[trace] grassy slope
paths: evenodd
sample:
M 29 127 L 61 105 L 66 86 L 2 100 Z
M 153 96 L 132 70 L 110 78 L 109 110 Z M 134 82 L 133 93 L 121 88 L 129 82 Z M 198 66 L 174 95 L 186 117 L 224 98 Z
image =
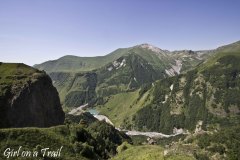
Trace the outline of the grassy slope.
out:
M 166 139 L 160 139 L 160 141 L 167 141 L 169 142 L 158 145 L 131 145 L 125 142 L 117 148 L 118 153 L 119 154 L 112 158 L 114 160 L 126 160 L 135 159 L 144 160 L 142 159 L 151 160 L 162 160 L 160 159 L 169 160 L 183 160 L 202 159 L 206 160 L 211 159 L 239 159 L 239 153 L 240 145 L 239 136 L 240 130 L 239 126 L 223 128 L 220 130 L 212 132 L 208 132 L 196 134 L 191 134 L 181 138 L 182 139 L 173 139 L 169 141 Z
M 138 160 L 183 160 L 181 159 L 188 160 L 192 160 L 195 158 L 185 155 L 172 155 L 165 157 L 164 156 L 163 151 L 164 153 L 164 149 L 162 147 L 155 145 L 148 145 L 134 146 L 128 145 L 128 148 L 125 150 L 121 152 L 116 156 L 111 159 L 116 160 L 133 160 L 131 159 Z
M 45 73 L 44 73 L 24 64 L 20 63 L 4 63 L 0 62 L 0 95 L 4 95 L 8 87 L 9 88 L 14 85 L 16 90 L 19 87 L 21 87 L 29 81 L 33 79 L 37 78 L 43 75 L 45 75 Z
M 122 93 L 111 96 L 110 96 L 108 101 L 104 105 L 98 106 L 97 105 L 97 110 L 101 111 L 100 112 L 100 114 L 106 115 L 114 124 L 117 127 L 121 126 L 123 124 L 127 125 L 128 123 L 132 121 L 132 119 L 131 119 L 134 114 L 145 105 L 151 102 L 151 97 L 148 97 L 150 91 L 146 92 L 139 100 L 139 90 L 136 90 L 138 91 Z
M 91 57 L 85 57 L 69 56 L 65 56 L 60 58 L 56 60 L 44 62 L 44 63 L 33 66 L 41 70 L 45 70 L 49 73 L 50 72 L 60 72 L 58 71 L 65 72 L 71 72 L 88 71 L 96 69 L 101 67 L 117 59 L 128 52 L 128 48 L 124 49 L 118 49 L 109 54 L 105 56 Z
M 214 55 L 207 61 L 201 65 L 200 65 L 198 69 L 200 72 L 206 70 L 215 65 L 216 65 L 218 60 L 223 57 L 228 56 L 233 56 L 240 57 L 240 48 L 238 51 L 234 51 L 226 52 L 222 51 L 218 52 Z
M 210 67 L 216 64 L 217 61 L 221 58 L 225 56 L 230 55 L 239 57 L 240 55 L 240 41 L 236 42 L 232 44 L 221 47 L 219 47 L 219 48 L 215 50 L 215 52 L 206 62 L 199 66 L 199 71 L 202 71 L 209 68 Z
M 31 151 L 38 150 L 40 154 L 42 148 L 50 148 L 50 150 L 56 150 L 63 146 L 60 158 L 58 158 L 63 160 L 92 159 L 105 159 L 115 154 L 117 146 L 121 144 L 123 140 L 126 141 L 130 141 L 128 137 L 124 134 L 118 131 L 110 125 L 104 122 L 100 122 L 93 119 L 93 116 L 83 118 L 84 116 L 79 118 L 85 123 L 81 124 L 75 123 L 76 122 L 67 125 L 57 126 L 49 128 L 22 128 L 0 129 L 0 152 L 3 153 L 5 149 L 9 147 L 16 150 L 21 146 L 23 150 L 27 150 Z M 0 159 L 3 159 L 3 154 L 0 154 Z M 74 121 L 75 121 L 73 116 L 72 118 L 68 117 Z
M 21 63 L 1 63 L 0 61 L 0 83 L 10 83 L 14 81 L 14 80 L 18 80 L 18 77 L 20 80 L 20 78 L 24 80 L 25 76 L 27 79 L 27 76 L 32 74 L 38 71 L 35 69 L 31 67 Z
M 240 52 L 240 42 L 236 42 L 236 43 L 226 46 L 217 49 L 215 53 L 207 62 L 200 65 L 197 69 L 185 74 L 162 80 L 161 82 L 157 84 L 154 90 L 155 92 L 154 99 L 152 104 L 142 109 L 137 113 L 136 118 L 139 123 L 138 127 L 145 126 L 149 129 L 155 130 L 166 131 L 170 132 L 174 126 L 178 126 L 187 128 L 194 129 L 197 121 L 202 119 L 206 124 L 219 123 L 222 125 L 237 124 L 239 120 L 239 90 Z M 165 98 L 165 94 L 169 96 L 167 103 L 163 104 Z M 169 88 L 173 84 L 173 90 L 171 93 Z
M 18 149 L 19 145 L 23 147 L 23 150 L 27 150 L 32 151 L 38 147 L 36 146 L 41 146 L 41 148 L 49 148 L 52 150 L 56 150 L 63 146 L 63 148 L 61 154 L 61 158 L 64 159 L 68 158 L 69 159 L 75 159 L 75 154 L 73 150 L 73 144 L 69 143 L 69 132 L 70 132 L 66 126 L 58 126 L 60 127 L 55 127 L 43 129 L 37 128 L 32 128 L 10 129 L 1 129 L 0 132 L 1 137 L 0 138 L 0 152 L 3 153 L 6 148 L 10 147 L 13 149 Z M 78 155 L 79 158 L 85 159 L 87 158 L 81 157 L 83 156 Z M 2 157 L 3 159 L 3 155 L 1 154 L 0 158 Z
M 60 58 L 56 60 L 44 62 L 44 63 L 33 66 L 41 70 L 44 70 L 49 73 L 52 72 L 72 72 L 89 71 L 100 68 L 127 54 L 137 54 L 144 58 L 145 60 L 149 61 L 150 64 L 155 66 L 155 68 L 159 68 L 159 67 L 163 68 L 169 58 L 165 58 L 161 60 L 156 55 L 155 53 L 149 50 L 141 48 L 133 47 L 130 48 L 118 49 L 105 56 L 89 57 L 66 56 Z M 171 62 L 173 61 L 171 58 Z
M 93 100 L 98 97 L 104 97 L 129 90 L 132 90 L 138 88 L 145 83 L 150 83 L 154 81 L 160 77 L 161 73 L 153 69 L 151 65 L 141 57 L 135 54 L 133 54 L 124 56 L 116 61 L 120 64 L 124 59 L 126 64 L 126 65 L 119 68 L 114 67 L 112 63 L 109 64 L 97 70 L 91 72 L 91 77 L 90 77 L 90 72 L 86 73 L 67 73 L 61 72 L 49 73 L 54 83 L 54 85 L 58 90 L 63 107 L 67 108 L 70 107 L 76 107 L 89 102 L 89 100 Z M 110 71 L 107 69 L 111 67 L 114 68 Z M 87 99 L 89 97 L 92 99 Z
M 133 160 L 131 159 L 138 160 L 158 160 L 164 159 L 163 152 L 163 148 L 158 146 L 143 145 L 141 146 L 131 146 L 127 149 L 116 156 L 117 157 L 111 158 L 114 160 Z
M 154 69 L 160 70 L 164 70 L 166 67 L 170 65 L 170 63 L 173 63 L 174 61 L 170 54 L 166 56 L 167 55 L 159 54 L 158 54 L 150 50 L 136 47 L 131 50 L 131 54 L 132 53 L 136 54 L 140 56 L 144 59 L 150 64 L 154 67 Z
M 113 95 L 120 92 L 124 92 L 133 86 L 138 87 L 147 81 L 150 82 L 160 79 L 166 76 L 165 69 L 171 68 L 171 65 L 175 65 L 175 59 L 179 59 L 183 55 L 187 56 L 186 53 L 176 54 L 170 52 L 164 51 L 160 53 L 144 48 L 137 46 L 129 48 L 119 49 L 105 56 L 97 57 L 86 57 L 66 56 L 54 61 L 44 62 L 46 63 L 34 66 L 37 68 L 46 70 L 46 72 L 50 74 L 50 76 L 55 83 L 53 84 L 57 89 L 59 93 L 61 102 L 65 109 L 79 106 L 86 103 L 91 103 L 85 98 L 90 96 L 93 100 L 93 104 L 98 97 L 102 98 L 103 96 Z M 91 72 L 97 73 L 97 86 L 95 90 L 97 95 L 93 92 L 94 89 L 89 92 L 86 84 L 86 79 L 82 76 L 77 76 L 80 74 L 88 74 L 85 72 Z M 121 62 L 122 57 L 128 60 L 127 65 L 121 69 L 109 71 L 108 68 L 113 66 L 113 61 Z M 189 62 L 183 61 L 183 70 L 197 64 L 201 61 L 190 57 Z M 134 80 L 135 76 L 137 79 L 137 84 Z M 196 56 L 196 54 L 192 54 L 191 56 Z M 79 96 L 81 100 L 77 100 Z M 80 87 L 85 86 L 87 87 Z
M 166 67 L 170 67 L 170 64 L 175 64 L 175 63 L 174 59 L 178 58 L 182 58 L 177 56 L 179 55 L 169 52 L 161 53 L 157 53 L 152 51 L 148 49 L 137 46 L 133 47 L 127 48 L 121 48 L 114 51 L 104 56 L 90 57 L 82 57 L 72 56 L 70 55 L 62 57 L 56 60 L 48 61 L 41 64 L 38 64 L 33 67 L 35 67 L 41 70 L 45 70 L 47 73 L 56 72 L 72 72 L 89 71 L 100 68 L 127 54 L 136 54 L 140 56 L 147 61 L 155 68 L 153 69 L 166 69 Z M 193 63 L 199 63 L 200 61 L 199 59 L 194 58 L 190 60 L 193 61 L 192 65 L 196 65 Z

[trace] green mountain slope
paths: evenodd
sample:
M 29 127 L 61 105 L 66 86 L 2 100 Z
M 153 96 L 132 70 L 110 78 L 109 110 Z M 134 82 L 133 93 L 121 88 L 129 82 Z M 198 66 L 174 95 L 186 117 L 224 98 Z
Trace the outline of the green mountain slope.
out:
M 183 66 L 185 62 L 189 65 L 194 65 L 194 63 L 199 63 L 204 56 L 206 51 L 200 51 L 196 52 L 187 50 L 170 52 L 171 51 L 163 50 L 149 44 L 138 45 L 133 47 L 127 48 L 121 48 L 116 50 L 111 53 L 104 56 L 92 57 L 80 57 L 68 55 L 60 58 L 56 60 L 48 61 L 41 64 L 34 65 L 34 67 L 39 69 L 44 70 L 48 73 L 55 72 L 70 72 L 91 71 L 100 68 L 116 60 L 125 55 L 130 54 L 136 54 L 140 56 L 147 61 L 155 68 L 160 69 L 158 68 L 165 69 L 170 69 L 172 65 L 176 64 L 175 60 L 178 59 L 182 61 Z
M 240 112 L 240 89 L 239 91 L 240 85 L 240 56 L 239 43 L 235 43 L 233 49 L 229 49 L 229 46 L 217 49 L 217 52 L 205 63 L 204 63 L 197 68 L 185 74 L 162 80 L 157 83 L 153 89 L 152 95 L 154 96 L 152 104 L 148 105 L 140 110 L 135 116 L 135 120 L 134 127 L 139 130 L 143 130 L 143 127 L 152 130 L 157 130 L 163 132 L 170 133 L 173 127 L 187 128 L 188 129 L 193 130 L 198 121 L 203 121 L 204 127 L 209 127 L 214 124 L 219 124 L 220 126 L 233 125 L 239 124 L 240 120 L 239 114 Z
M 239 92 L 239 73 L 240 68 L 239 64 L 240 50 L 239 51 L 240 42 L 235 43 L 216 49 L 207 61 L 197 66 L 197 68 L 183 74 L 163 79 L 152 84 L 146 85 L 142 85 L 139 90 L 117 94 L 113 96 L 108 96 L 103 104 L 97 105 L 97 109 L 100 113 L 109 117 L 117 127 L 121 127 L 129 129 L 158 131 L 168 133 L 172 132 L 173 127 L 179 127 L 193 130 L 196 124 L 199 120 L 204 121 L 204 126 L 208 127 L 214 124 L 219 124 L 223 126 L 230 125 L 234 125 L 239 123 L 240 106 L 239 101 L 240 97 Z
M 30 78 L 28 76 L 33 74 L 36 73 L 42 74 L 38 70 L 30 67 L 24 64 L 19 63 L 4 63 L 0 62 L 1 68 L 0 66 L 1 79 L 0 77 L 0 82 L 3 86 L 4 84 L 7 85 L 13 83 L 17 83 L 19 80 L 22 84 Z
M 124 141 L 130 142 L 129 137 L 124 134 L 120 132 L 110 125 L 104 122 L 97 121 L 93 116 L 89 115 L 88 116 L 89 121 L 85 121 L 81 124 L 78 125 L 79 121 L 75 124 L 62 125 L 49 128 L 26 128 L 0 129 L 0 151 L 3 153 L 9 146 L 13 150 L 18 150 L 20 146 L 22 146 L 20 154 L 18 156 L 14 156 L 9 155 L 9 158 L 5 157 L 9 154 L 1 154 L 0 159 L 27 159 L 21 156 L 21 151 L 30 151 L 31 153 L 27 158 L 30 159 L 59 159 L 63 160 L 67 159 L 71 160 L 84 159 L 107 159 L 112 156 L 116 154 L 116 150 L 119 145 Z M 40 149 L 49 148 L 48 152 L 49 151 L 56 151 L 62 147 L 61 151 L 59 156 L 55 157 L 51 157 L 52 154 L 46 153 L 44 156 L 42 150 Z M 38 151 L 38 157 L 33 157 L 33 151 Z M 84 119 L 85 115 L 82 115 L 80 119 Z
M 93 104 L 97 102 L 101 104 L 105 103 L 106 97 L 112 95 L 128 91 L 134 90 L 138 88 L 142 85 L 147 83 L 151 83 L 158 79 L 163 78 L 162 74 L 156 70 L 154 70 L 152 66 L 148 64 L 149 63 L 139 56 L 134 54 L 131 54 L 121 57 L 115 61 L 99 69 L 84 73 L 72 73 L 54 72 L 49 74 L 54 82 L 54 84 L 57 88 L 59 92 L 64 107 L 77 107 L 81 105 L 86 103 Z
M 144 84 L 151 83 L 159 79 L 166 77 L 175 75 L 187 70 L 203 61 L 200 55 L 192 51 L 183 51 L 171 52 L 163 50 L 148 44 L 142 44 L 134 47 L 123 49 L 119 49 L 105 56 L 101 57 L 84 58 L 80 57 L 63 57 L 53 62 L 46 62 L 40 65 L 36 65 L 35 68 L 44 69 L 49 74 L 53 81 L 55 86 L 60 94 L 60 98 L 64 108 L 75 107 L 88 103 L 93 104 L 97 102 L 101 104 L 105 103 L 106 97 L 112 95 L 128 91 L 136 90 L 137 89 Z M 79 64 L 84 62 L 86 65 L 79 66 Z
M 82 57 L 72 56 L 70 55 L 62 57 L 56 60 L 48 61 L 41 64 L 36 65 L 33 67 L 40 69 L 40 70 L 44 70 L 48 72 L 70 72 L 89 71 L 98 68 L 99 68 L 117 59 L 128 52 L 129 49 L 127 48 L 125 49 L 118 49 L 109 54 L 105 56 L 91 57 Z
M 148 159 L 151 160 L 182 160 L 180 159 L 189 160 L 194 160 L 194 157 L 186 154 L 181 154 L 164 156 L 164 150 L 162 147 L 155 145 L 147 145 L 135 146 L 122 144 L 119 148 L 119 150 L 121 146 L 123 148 L 122 151 L 120 150 L 118 155 L 112 158 L 114 160 L 123 160 L 121 159 L 129 160 L 133 160 L 131 159 L 138 160 Z M 123 147 L 124 146 L 126 147 Z
M 116 127 L 120 128 L 124 127 L 129 129 L 132 123 L 132 118 L 137 112 L 139 110 L 144 107 L 145 104 L 151 103 L 152 97 L 150 97 L 150 92 L 140 93 L 143 91 L 139 89 L 139 90 L 124 93 L 120 93 L 112 96 L 107 97 L 106 102 L 106 103 L 99 105 L 96 106 L 96 108 L 100 113 L 101 114 L 106 115 L 109 117 Z

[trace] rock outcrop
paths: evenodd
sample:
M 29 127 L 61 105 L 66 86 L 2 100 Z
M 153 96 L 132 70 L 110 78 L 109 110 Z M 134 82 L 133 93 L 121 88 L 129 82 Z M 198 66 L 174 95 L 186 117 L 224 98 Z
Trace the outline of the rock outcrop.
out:
M 48 127 L 63 124 L 65 115 L 61 107 L 59 98 L 58 93 L 56 89 L 52 84 L 50 77 L 45 73 L 32 68 L 23 64 L 10 64 L 2 63 L 0 66 L 0 128 L 19 127 Z

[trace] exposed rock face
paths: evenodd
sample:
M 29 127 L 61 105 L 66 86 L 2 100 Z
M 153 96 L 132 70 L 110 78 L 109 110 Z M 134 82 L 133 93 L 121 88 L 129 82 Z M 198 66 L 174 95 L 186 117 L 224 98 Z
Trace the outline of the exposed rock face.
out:
M 34 69 L 27 75 L 22 76 L 25 78 L 16 78 L 16 75 L 12 75 L 12 73 L 4 78 L 11 77 L 11 83 L 5 83 L 7 80 L 3 81 L 4 77 L 1 77 L 0 90 L 5 89 L 5 91 L 0 94 L 0 128 L 17 127 L 48 127 L 63 124 L 65 115 L 61 107 L 60 102 L 56 88 L 52 84 L 52 82 L 48 75 L 44 73 Z M 12 69 L 18 70 L 23 66 L 18 66 Z M 24 72 L 26 68 L 33 69 L 29 67 L 24 65 Z M 5 66 L 0 64 L 0 72 L 1 70 L 1 66 Z

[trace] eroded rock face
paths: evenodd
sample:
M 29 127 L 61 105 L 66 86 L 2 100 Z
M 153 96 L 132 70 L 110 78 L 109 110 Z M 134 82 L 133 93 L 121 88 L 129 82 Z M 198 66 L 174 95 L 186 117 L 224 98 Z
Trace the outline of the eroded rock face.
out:
M 19 127 L 48 127 L 63 124 L 65 115 L 61 107 L 59 98 L 58 93 L 56 89 L 52 84 L 52 82 L 48 75 L 43 72 L 38 71 L 35 73 L 31 73 L 24 77 L 24 79 L 14 77 L 13 75 L 9 75 L 10 77 L 13 76 L 13 81 L 5 85 L 4 83 L 0 84 L 0 88 L 5 88 L 5 91 L 0 94 L 0 128 Z

